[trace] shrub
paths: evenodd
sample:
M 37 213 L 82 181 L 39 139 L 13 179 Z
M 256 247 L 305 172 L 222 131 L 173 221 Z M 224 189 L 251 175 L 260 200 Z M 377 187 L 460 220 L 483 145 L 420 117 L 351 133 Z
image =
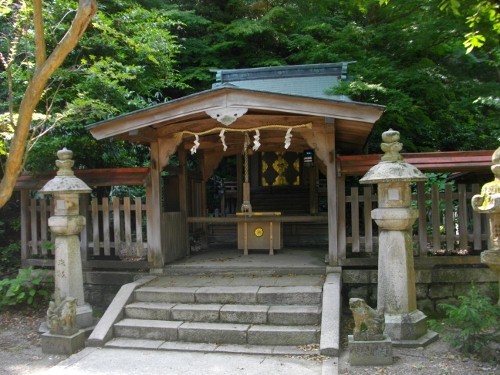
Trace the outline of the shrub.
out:
M 9 272 L 18 269 L 20 265 L 20 244 L 17 242 L 13 242 L 4 247 L 0 247 L 0 272 Z
M 36 305 L 40 303 L 46 303 L 50 296 L 49 289 L 50 287 L 52 290 L 52 281 L 46 270 L 35 270 L 31 267 L 21 270 L 16 278 L 0 280 L 0 308 L 8 306 L 21 305 Z
M 448 304 L 439 304 L 447 316 L 442 322 L 443 331 L 442 336 L 453 347 L 466 354 L 474 354 L 479 355 L 484 358 L 488 352 L 488 344 L 498 338 L 498 323 L 500 315 L 500 307 L 489 300 L 489 298 L 481 294 L 473 283 L 471 288 L 465 296 L 458 297 L 459 301 L 458 307 Z M 431 322 L 431 328 L 440 330 L 437 322 Z

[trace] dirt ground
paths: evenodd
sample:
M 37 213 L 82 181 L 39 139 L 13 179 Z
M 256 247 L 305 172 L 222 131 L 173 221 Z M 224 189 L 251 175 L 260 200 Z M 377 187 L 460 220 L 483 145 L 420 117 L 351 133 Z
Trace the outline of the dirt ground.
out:
M 343 350 L 339 362 L 339 374 L 348 375 L 382 374 L 387 375 L 472 375 L 476 374 L 489 375 L 500 375 L 500 367 L 496 364 L 482 362 L 476 359 L 464 357 L 448 346 L 446 342 L 440 340 L 424 348 L 410 349 L 394 349 L 394 362 L 393 366 L 377 367 L 350 367 L 346 342 L 347 336 L 352 330 L 348 319 L 343 319 L 342 342 Z M 45 308 L 36 310 L 16 310 L 0 312 L 0 375 L 35 375 L 51 367 L 67 357 L 65 356 L 44 354 L 41 350 L 41 342 L 37 332 L 40 324 L 44 320 Z

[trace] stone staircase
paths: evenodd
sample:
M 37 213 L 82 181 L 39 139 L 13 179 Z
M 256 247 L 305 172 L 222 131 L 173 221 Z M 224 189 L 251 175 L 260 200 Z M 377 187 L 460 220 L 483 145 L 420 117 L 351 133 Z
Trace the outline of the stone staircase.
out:
M 161 286 L 156 283 L 146 283 L 135 288 L 123 305 L 122 312 L 114 319 L 111 329 L 110 340 L 104 340 L 106 347 L 204 351 L 279 354 L 309 354 L 319 351 L 322 304 L 322 286 L 311 285 L 263 286 L 255 281 L 255 285 Z

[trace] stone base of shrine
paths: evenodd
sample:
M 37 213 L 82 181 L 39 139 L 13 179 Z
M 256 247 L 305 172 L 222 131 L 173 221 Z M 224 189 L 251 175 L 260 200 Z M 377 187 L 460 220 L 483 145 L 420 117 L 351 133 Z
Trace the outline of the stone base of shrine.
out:
M 385 327 L 384 334 L 391 338 L 394 346 L 401 347 L 418 347 L 425 346 L 436 340 L 438 337 L 438 333 L 427 330 L 426 315 L 419 310 L 415 310 L 410 313 L 393 315 L 385 314 Z
M 88 304 L 84 304 L 84 305 L 77 306 L 76 313 L 76 323 L 79 329 L 84 329 L 94 326 L 94 322 L 93 313 L 92 307 Z
M 69 336 L 52 334 L 50 332 L 42 334 L 41 337 L 42 352 L 48 354 L 55 354 L 70 355 L 77 352 L 85 347 L 85 340 L 86 338 L 84 330 L 80 330 L 74 334 Z

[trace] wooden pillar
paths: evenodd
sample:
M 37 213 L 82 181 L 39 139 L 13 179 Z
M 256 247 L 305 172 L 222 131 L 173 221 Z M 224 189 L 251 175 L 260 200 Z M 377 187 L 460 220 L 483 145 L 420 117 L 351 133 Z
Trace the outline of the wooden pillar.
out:
M 328 262 L 330 266 L 334 266 L 338 265 L 338 228 L 337 173 L 337 160 L 335 150 L 335 127 L 332 119 L 326 119 L 324 123 L 314 123 L 311 131 L 303 133 L 304 138 L 310 147 L 314 150 L 317 157 L 322 161 L 326 168 L 327 186 L 328 222 L 329 244 L 328 251 Z
M 236 210 L 239 211 L 243 202 L 242 195 L 243 197 L 243 180 L 242 155 L 237 153 L 236 158 L 237 183 L 237 195 Z
M 158 142 L 151 142 L 150 147 L 151 159 L 150 172 L 146 182 L 147 218 L 148 262 L 152 273 L 160 272 L 164 265 L 164 256 L 162 248 L 161 197 L 161 179 L 160 181 L 161 167 L 159 147 Z
M 328 256 L 330 266 L 334 266 L 338 264 L 338 249 L 337 245 L 338 235 L 338 223 L 337 184 L 337 166 L 336 162 L 335 151 L 331 149 L 330 154 L 330 160 L 326 163 L 327 167 L 327 190 L 328 212 L 329 247 Z M 330 137 L 334 137 L 333 133 Z
M 339 261 L 345 260 L 347 258 L 346 247 L 347 240 L 346 227 L 346 195 L 345 176 L 340 176 L 337 181 L 338 183 L 338 192 L 337 190 L 338 200 L 337 198 L 338 206 L 337 208 L 338 212 L 338 238 L 337 242 L 338 260 Z
M 185 218 L 187 218 L 189 213 L 188 202 L 188 181 L 187 160 L 187 156 L 186 152 L 183 147 L 179 147 L 178 152 L 179 165 L 180 169 L 179 180 L 179 204 L 180 210 L 184 215 Z M 188 227 L 189 225 L 186 221 L 186 237 L 184 240 L 186 248 L 186 255 L 190 255 L 189 232 Z

